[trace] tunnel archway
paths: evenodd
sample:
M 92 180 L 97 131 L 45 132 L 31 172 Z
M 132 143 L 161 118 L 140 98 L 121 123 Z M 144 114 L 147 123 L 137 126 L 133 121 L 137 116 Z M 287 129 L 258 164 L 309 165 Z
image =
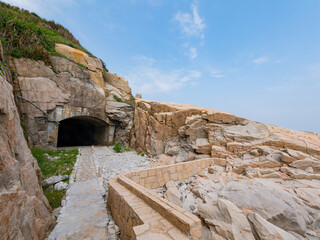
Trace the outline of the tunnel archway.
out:
M 58 130 L 58 136 L 57 147 L 78 146 L 105 145 L 107 145 L 108 133 L 108 124 L 102 120 L 94 117 L 82 116 L 73 117 L 62 120 L 59 125 Z

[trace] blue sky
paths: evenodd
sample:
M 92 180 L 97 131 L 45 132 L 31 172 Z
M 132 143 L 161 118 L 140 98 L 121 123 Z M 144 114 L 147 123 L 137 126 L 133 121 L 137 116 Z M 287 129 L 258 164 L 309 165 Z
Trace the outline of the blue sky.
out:
M 320 133 L 320 0 L 314 0 L 185 0 L 73 0 L 5 0 L 7 2 L 35 12 L 42 17 L 52 19 L 68 28 L 80 41 L 83 46 L 105 62 L 110 71 L 125 77 L 129 82 L 134 94 L 141 93 L 143 98 L 160 101 L 186 103 L 228 112 L 254 120 L 289 128 Z

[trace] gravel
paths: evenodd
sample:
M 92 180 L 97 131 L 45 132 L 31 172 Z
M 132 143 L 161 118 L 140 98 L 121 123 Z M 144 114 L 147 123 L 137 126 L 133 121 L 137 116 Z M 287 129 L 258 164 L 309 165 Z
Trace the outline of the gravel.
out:
M 115 152 L 111 147 L 100 147 L 94 149 L 94 158 L 95 164 L 97 169 L 100 169 L 100 173 L 103 180 L 103 186 L 107 191 L 107 182 L 112 178 L 127 172 L 144 169 L 148 168 L 151 163 L 156 161 L 156 160 L 145 155 L 145 156 L 138 155 L 135 151 L 131 151 L 120 153 Z

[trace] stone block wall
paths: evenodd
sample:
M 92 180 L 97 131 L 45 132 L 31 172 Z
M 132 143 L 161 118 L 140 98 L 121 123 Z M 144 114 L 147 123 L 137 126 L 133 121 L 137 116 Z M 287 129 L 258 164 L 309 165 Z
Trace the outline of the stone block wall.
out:
M 121 239 L 125 240 L 130 239 L 135 239 L 134 227 L 143 224 L 143 223 L 138 214 L 134 210 L 131 206 L 132 202 L 131 201 L 132 199 L 124 187 L 116 183 L 117 181 L 116 179 L 112 179 L 109 181 L 108 196 L 108 204 L 110 208 L 114 220 L 121 230 Z
M 155 193 L 149 190 L 161 187 L 167 182 L 171 180 L 184 180 L 198 173 L 212 164 L 215 160 L 210 158 L 211 159 L 204 159 L 165 166 L 132 172 L 122 175 L 115 179 L 110 180 L 109 183 L 108 204 L 115 221 L 120 228 L 123 239 L 137 239 L 134 234 L 134 227 L 143 224 L 142 218 L 131 206 L 130 208 L 132 198 L 131 194 L 135 195 L 177 228 L 192 239 L 201 239 L 202 233 L 202 227 L 200 219 L 198 217 L 165 199 L 160 197 Z M 132 222 L 132 218 L 137 219 Z
M 171 165 L 142 170 L 128 173 L 124 175 L 130 179 L 134 182 L 148 189 L 155 189 L 161 187 L 170 180 L 176 180 L 174 181 L 186 179 L 198 173 L 203 169 L 209 167 L 214 160 L 215 159 L 204 159 L 187 162 Z

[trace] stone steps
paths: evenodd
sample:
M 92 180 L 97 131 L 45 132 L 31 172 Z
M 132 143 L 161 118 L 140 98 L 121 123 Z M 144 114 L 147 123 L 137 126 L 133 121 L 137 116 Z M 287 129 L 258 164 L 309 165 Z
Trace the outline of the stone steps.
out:
M 124 240 L 129 239 L 146 240 L 155 239 L 160 240 L 175 239 L 184 240 L 191 239 L 183 233 L 166 219 L 153 209 L 145 202 L 120 183 L 117 178 L 109 180 L 108 204 L 114 206 L 110 208 L 115 221 L 121 230 L 121 234 L 120 238 Z

